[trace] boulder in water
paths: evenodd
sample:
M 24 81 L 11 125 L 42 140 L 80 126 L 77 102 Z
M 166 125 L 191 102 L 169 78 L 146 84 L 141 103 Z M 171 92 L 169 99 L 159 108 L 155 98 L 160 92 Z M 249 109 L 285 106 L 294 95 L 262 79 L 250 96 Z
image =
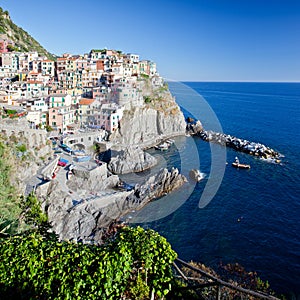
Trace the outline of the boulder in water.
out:
M 200 171 L 196 169 L 191 169 L 193 170 L 190 170 L 189 174 L 190 178 L 196 181 L 201 181 L 204 177 L 203 173 L 200 172 Z

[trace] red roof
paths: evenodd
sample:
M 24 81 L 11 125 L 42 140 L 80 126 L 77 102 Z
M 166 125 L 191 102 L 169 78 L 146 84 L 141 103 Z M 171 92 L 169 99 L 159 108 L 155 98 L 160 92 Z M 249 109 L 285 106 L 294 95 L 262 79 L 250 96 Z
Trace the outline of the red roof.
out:
M 88 105 L 92 104 L 95 100 L 94 99 L 82 98 L 79 102 L 80 105 Z
M 30 80 L 26 82 L 29 84 L 43 84 L 43 82 L 41 81 Z

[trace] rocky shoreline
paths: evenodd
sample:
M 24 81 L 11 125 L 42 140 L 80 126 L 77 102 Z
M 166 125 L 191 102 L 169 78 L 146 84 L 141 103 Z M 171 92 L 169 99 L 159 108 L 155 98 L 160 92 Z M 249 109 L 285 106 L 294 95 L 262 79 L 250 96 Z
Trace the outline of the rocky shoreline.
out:
M 131 190 L 118 190 L 118 183 L 120 180 L 117 175 L 111 175 L 107 172 L 106 165 L 101 165 L 88 172 L 74 169 L 74 176 L 66 183 L 68 188 L 67 190 L 61 182 L 62 181 L 53 180 L 38 186 L 36 190 L 37 197 L 42 201 L 42 205 L 49 218 L 49 221 L 53 229 L 61 240 L 69 240 L 82 241 L 86 243 L 102 243 L 112 223 L 113 223 L 124 215 L 132 210 L 137 210 L 141 208 L 153 199 L 160 197 L 180 187 L 187 181 L 185 177 L 179 173 L 178 169 L 171 168 L 172 170 L 163 169 L 155 175 L 150 177 L 142 184 L 134 186 Z M 73 194 L 80 194 L 80 201 L 76 202 L 72 199 Z
M 222 145 L 233 149 L 239 152 L 242 152 L 263 159 L 276 163 L 280 163 L 283 155 L 276 151 L 262 144 L 257 142 L 253 142 L 243 139 L 241 139 L 231 135 L 210 131 L 205 130 L 199 120 L 198 122 L 187 122 L 187 133 L 193 136 L 197 136 L 206 142 L 210 142 Z

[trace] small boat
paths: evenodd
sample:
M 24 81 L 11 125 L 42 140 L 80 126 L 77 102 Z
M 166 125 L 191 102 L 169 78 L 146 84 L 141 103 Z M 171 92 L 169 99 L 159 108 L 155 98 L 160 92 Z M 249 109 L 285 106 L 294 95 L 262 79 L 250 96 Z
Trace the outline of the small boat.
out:
M 170 146 L 174 144 L 175 142 L 175 140 L 171 139 L 167 139 L 165 142 Z
M 233 167 L 243 169 L 250 169 L 250 165 L 246 164 L 242 164 L 237 162 L 233 162 L 232 165 Z
M 165 151 L 169 149 L 170 145 L 168 143 L 164 142 L 165 143 L 162 143 L 156 146 L 155 147 L 156 150 Z

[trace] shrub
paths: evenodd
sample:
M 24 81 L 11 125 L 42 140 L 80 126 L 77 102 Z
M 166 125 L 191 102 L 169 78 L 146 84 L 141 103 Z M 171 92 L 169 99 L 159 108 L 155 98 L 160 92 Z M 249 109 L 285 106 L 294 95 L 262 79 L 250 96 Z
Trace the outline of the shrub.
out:
M 153 292 L 159 297 L 168 293 L 170 289 L 170 283 L 173 276 L 170 266 L 176 256 L 169 243 L 157 233 L 152 230 L 145 230 L 139 227 L 135 228 L 124 227 L 114 240 L 103 246 L 78 244 L 69 242 L 61 242 L 37 232 L 33 232 L 0 240 L 0 297 L 6 298 L 39 299 L 119 299 L 125 296 L 132 299 L 135 294 L 146 298 L 150 297 L 149 293 Z
M 150 103 L 151 102 L 151 98 L 148 96 L 144 96 L 144 102 L 146 103 Z

